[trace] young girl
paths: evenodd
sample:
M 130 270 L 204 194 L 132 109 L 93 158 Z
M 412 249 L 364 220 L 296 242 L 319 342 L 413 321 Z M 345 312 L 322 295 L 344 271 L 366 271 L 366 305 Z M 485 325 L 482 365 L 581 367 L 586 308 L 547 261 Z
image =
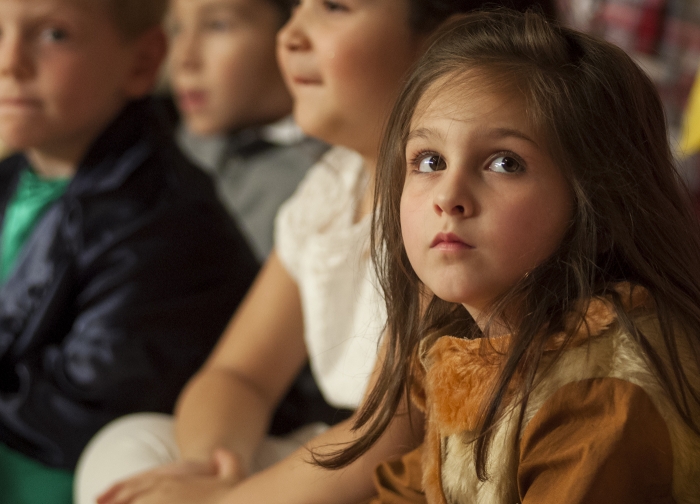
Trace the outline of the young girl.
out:
M 426 417 L 422 483 L 428 503 L 566 503 L 700 502 L 700 230 L 672 163 L 661 105 L 651 82 L 622 50 L 591 37 L 551 24 L 538 15 L 503 12 L 472 14 L 443 29 L 410 78 L 392 114 L 378 167 L 375 254 L 387 302 L 389 336 L 384 367 L 363 415 L 365 433 L 353 446 L 320 462 L 334 468 L 353 460 L 377 439 L 407 388 Z M 394 502 L 399 476 L 393 466 L 383 466 L 379 502 Z
M 151 450 L 166 455 L 159 460 L 176 462 L 118 484 L 100 498 L 100 504 L 176 502 L 346 503 L 354 504 L 373 495 L 371 475 L 377 462 L 410 450 L 418 442 L 405 416 L 391 426 L 381 443 L 345 471 L 332 474 L 308 463 L 308 451 L 302 449 L 273 466 L 240 482 L 241 478 L 267 465 L 261 458 L 269 444 L 263 440 L 273 408 L 308 357 L 325 398 L 335 407 L 356 408 L 362 399 L 376 359 L 378 341 L 385 323 L 383 305 L 370 274 L 369 249 L 371 185 L 382 129 L 405 74 L 423 50 L 426 37 L 451 14 L 481 6 L 481 2 L 412 0 L 302 0 L 278 37 L 278 53 L 285 78 L 294 98 L 294 117 L 305 132 L 336 145 L 308 174 L 297 192 L 278 214 L 275 248 L 250 293 L 203 370 L 193 378 L 180 397 L 174 428 L 177 444 L 172 440 L 171 425 L 167 420 L 163 429 L 142 438 L 167 441 Z M 354 440 L 350 422 L 343 422 L 311 442 L 310 447 Z M 118 458 L 114 450 L 103 450 L 102 463 Z M 522 8 L 533 5 L 533 1 L 504 2 Z M 135 443 L 131 440 L 114 445 L 125 451 Z M 88 455 L 81 467 L 97 465 Z M 99 437 L 92 453 L 99 453 Z M 143 469 L 140 461 L 131 465 Z

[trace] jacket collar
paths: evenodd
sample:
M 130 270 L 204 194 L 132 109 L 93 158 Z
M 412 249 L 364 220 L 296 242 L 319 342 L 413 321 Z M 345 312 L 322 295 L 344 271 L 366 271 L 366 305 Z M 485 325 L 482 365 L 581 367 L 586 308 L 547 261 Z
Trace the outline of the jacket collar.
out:
M 122 111 L 92 144 L 80 163 L 75 176 L 67 190 L 69 196 L 79 196 L 99 194 L 113 190 L 121 185 L 153 151 L 154 144 L 160 140 L 168 130 L 160 117 L 151 98 L 146 98 L 128 103 Z

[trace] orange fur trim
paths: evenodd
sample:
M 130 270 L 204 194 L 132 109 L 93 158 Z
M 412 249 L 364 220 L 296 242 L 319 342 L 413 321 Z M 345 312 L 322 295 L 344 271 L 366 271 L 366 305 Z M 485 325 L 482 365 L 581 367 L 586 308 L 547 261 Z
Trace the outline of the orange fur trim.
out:
M 481 403 L 491 389 L 493 378 L 497 376 L 500 365 L 500 359 L 486 358 L 480 350 L 483 345 L 480 340 L 464 340 L 453 338 L 441 338 L 430 350 L 428 357 L 425 390 L 430 403 L 429 413 L 440 426 L 442 435 L 449 435 L 474 430 L 477 425 L 477 414 Z
M 510 335 L 488 339 L 465 340 L 448 336 L 433 337 L 424 340 L 414 365 L 414 381 L 411 392 L 412 397 L 420 409 L 426 412 L 426 448 L 423 455 L 424 475 L 423 482 L 428 503 L 445 504 L 445 498 L 442 488 L 441 467 L 445 455 L 442 451 L 444 438 L 451 435 L 475 431 L 478 427 L 480 408 L 494 386 L 511 341 Z M 565 343 L 570 348 L 585 344 L 589 339 L 600 335 L 616 322 L 616 314 L 612 303 L 609 299 L 595 298 L 585 304 L 585 315 L 572 313 L 567 322 L 578 327 L 573 337 L 566 343 L 566 333 L 555 334 L 548 343 L 545 351 L 550 352 L 560 351 Z M 647 309 L 653 307 L 653 302 L 645 289 L 624 283 L 615 288 L 621 296 L 626 310 Z M 510 386 L 509 395 L 513 393 L 514 386 Z

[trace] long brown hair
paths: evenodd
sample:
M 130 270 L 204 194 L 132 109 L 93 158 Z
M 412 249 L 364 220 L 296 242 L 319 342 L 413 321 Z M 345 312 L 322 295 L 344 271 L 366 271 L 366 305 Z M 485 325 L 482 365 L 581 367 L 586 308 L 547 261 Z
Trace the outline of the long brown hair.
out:
M 387 354 L 377 383 L 356 418 L 355 428 L 365 427 L 356 442 L 338 451 L 315 457 L 323 467 L 341 468 L 359 457 L 377 440 L 392 419 L 412 380 L 411 364 L 421 339 L 429 334 L 448 334 L 468 338 L 487 336 L 462 306 L 433 298 L 424 310 L 421 284 L 409 262 L 401 238 L 399 207 L 406 169 L 405 152 L 406 140 L 416 105 L 430 86 L 443 77 L 463 75 L 467 70 L 480 69 L 492 84 L 500 76 L 523 96 L 530 119 L 541 131 L 550 155 L 568 179 L 574 198 L 574 218 L 558 250 L 490 306 L 490 320 L 506 320 L 513 337 L 495 386 L 481 410 L 480 433 L 474 445 L 479 478 L 487 479 L 486 462 L 492 429 L 505 405 L 504 396 L 517 371 L 523 378 L 516 383 L 524 403 L 534 385 L 535 374 L 549 336 L 571 326 L 564 321 L 574 311 L 581 313 L 581 301 L 604 295 L 613 300 L 621 325 L 642 345 L 651 366 L 687 424 L 698 433 L 700 429 L 693 414 L 700 403 L 700 393 L 681 363 L 678 347 L 682 337 L 695 373 L 700 365 L 700 230 L 687 193 L 675 170 L 668 143 L 664 113 L 653 83 L 622 50 L 601 40 L 557 25 L 536 13 L 521 14 L 508 10 L 469 14 L 442 29 L 409 78 L 392 112 L 378 162 L 373 223 L 373 258 L 388 307 Z M 669 367 L 626 312 L 614 286 L 623 280 L 645 287 L 655 302 Z M 452 79 L 453 85 L 473 85 L 473 79 Z M 508 307 L 519 306 L 515 315 Z

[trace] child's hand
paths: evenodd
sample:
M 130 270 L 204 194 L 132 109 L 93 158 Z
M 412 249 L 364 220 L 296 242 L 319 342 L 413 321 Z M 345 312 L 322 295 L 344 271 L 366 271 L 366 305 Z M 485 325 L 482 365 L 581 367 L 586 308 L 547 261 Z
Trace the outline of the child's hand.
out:
M 217 449 L 208 463 L 187 461 L 170 464 L 138 475 L 114 485 L 97 499 L 97 504 L 139 504 L 218 503 L 232 487 L 246 477 L 239 457 L 226 449 Z

